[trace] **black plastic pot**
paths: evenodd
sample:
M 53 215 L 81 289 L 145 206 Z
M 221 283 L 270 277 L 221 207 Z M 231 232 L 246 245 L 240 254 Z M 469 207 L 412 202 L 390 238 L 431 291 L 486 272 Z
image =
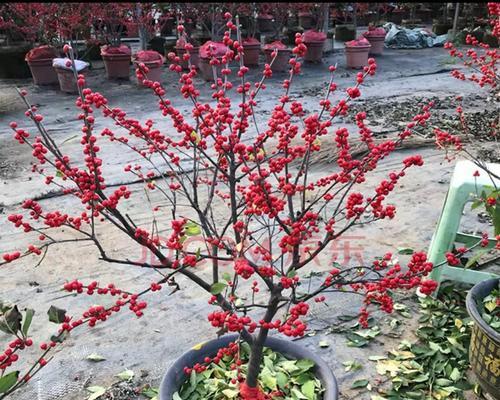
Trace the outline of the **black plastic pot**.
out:
M 493 289 L 498 288 L 500 278 L 496 278 L 481 282 L 475 285 L 469 292 L 466 299 L 466 305 L 468 313 L 474 322 L 473 326 L 469 351 L 469 360 L 473 371 L 477 378 L 482 389 L 487 392 L 495 399 L 500 400 L 500 381 L 498 361 L 500 358 L 500 334 L 498 333 L 483 320 L 478 309 L 477 304 L 481 303 L 483 299 L 491 293 Z
M 161 382 L 159 400 L 172 400 L 173 395 L 182 385 L 186 379 L 186 375 L 183 370 L 186 366 L 192 367 L 195 363 L 202 363 L 205 357 L 214 357 L 220 348 L 227 347 L 229 343 L 238 339 L 238 334 L 231 334 L 220 338 L 203 343 L 202 345 L 190 350 L 182 355 L 169 369 Z M 291 341 L 268 337 L 265 343 L 265 346 L 291 359 L 309 359 L 315 362 L 314 372 L 321 381 L 325 390 L 323 394 L 323 400 L 338 400 L 338 388 L 336 380 L 329 366 L 317 355 Z

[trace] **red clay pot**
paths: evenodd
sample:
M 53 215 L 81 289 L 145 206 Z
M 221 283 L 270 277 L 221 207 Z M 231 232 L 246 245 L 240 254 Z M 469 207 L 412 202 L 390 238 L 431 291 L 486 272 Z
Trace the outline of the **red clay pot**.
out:
M 346 63 L 348 68 L 354 68 L 358 69 L 368 65 L 368 56 L 371 46 L 372 45 L 366 46 L 354 46 L 350 47 L 346 46 L 345 49 L 346 59 Z
M 289 66 L 289 61 L 292 53 L 291 49 L 283 49 L 277 50 L 278 54 L 274 62 L 271 66 L 271 70 L 274 72 L 281 72 L 286 71 Z M 273 49 L 265 49 L 264 52 L 266 56 L 266 61 L 269 65 L 273 59 L 272 55 Z
M 147 79 L 154 82 L 161 82 L 162 78 L 162 72 L 163 72 L 162 68 L 158 63 L 138 62 L 134 62 L 134 63 L 137 69 L 137 64 L 143 63 L 146 67 L 148 67 L 149 71 L 147 74 Z M 138 84 L 142 86 L 143 85 L 142 81 L 138 80 Z
M 196 45 L 190 53 L 191 57 L 190 56 L 191 65 L 193 65 L 197 68 L 199 68 L 199 63 L 200 59 L 199 54 L 200 47 Z M 185 48 L 181 47 L 175 47 L 175 50 L 177 55 L 181 60 L 180 64 L 184 70 L 189 70 L 189 65 L 188 61 L 184 60 L 183 61 L 183 56 L 186 52 Z
M 35 85 L 52 85 L 58 83 L 58 76 L 52 65 L 52 58 L 48 58 L 44 59 L 26 60 L 31 71 Z
M 102 56 L 104 63 L 108 79 L 129 79 L 131 58 L 131 55 L 125 54 L 102 54 Z
M 212 67 L 210 64 L 210 59 L 208 58 L 200 58 L 198 64 L 201 75 L 205 81 L 214 81 L 214 76 Z M 217 77 L 221 77 L 222 75 L 221 71 L 224 67 L 224 66 L 220 64 L 216 66 L 216 73 Z M 219 57 L 219 61 L 221 60 Z
M 243 44 L 243 55 L 244 65 L 247 66 L 258 66 L 259 64 L 259 57 L 261 49 L 261 47 L 260 43 L 255 43 L 257 44 Z
M 304 42 L 304 43 L 307 47 L 307 51 L 305 55 L 304 60 L 310 62 L 321 62 L 322 60 L 323 51 L 325 42 L 325 40 L 321 41 L 309 42 Z
M 78 93 L 78 89 L 73 70 L 70 70 L 58 67 L 53 67 L 53 68 L 57 75 L 60 86 L 61 91 L 68 93 Z M 77 73 L 79 74 L 85 74 L 89 69 L 85 68 Z
M 369 53 L 373 55 L 379 55 L 383 54 L 385 38 L 385 34 L 384 36 L 375 36 L 365 35 L 365 38 L 370 42 L 371 46 L 370 51 Z

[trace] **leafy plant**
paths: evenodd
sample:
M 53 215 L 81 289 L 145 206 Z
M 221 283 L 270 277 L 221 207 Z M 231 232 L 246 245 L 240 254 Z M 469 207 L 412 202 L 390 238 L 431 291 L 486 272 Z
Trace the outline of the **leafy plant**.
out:
M 500 333 L 500 289 L 496 288 L 498 289 L 493 290 L 490 294 L 483 299 L 481 307 L 479 308 L 481 315 L 485 322 L 495 330 Z

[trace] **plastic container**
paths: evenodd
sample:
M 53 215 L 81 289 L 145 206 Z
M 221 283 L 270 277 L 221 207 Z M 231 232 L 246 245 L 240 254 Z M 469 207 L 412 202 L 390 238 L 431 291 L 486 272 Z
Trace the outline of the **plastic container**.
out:
M 184 372 L 184 367 L 188 366 L 192 366 L 197 363 L 202 363 L 206 357 L 214 357 L 217 353 L 219 349 L 226 347 L 232 342 L 236 341 L 240 336 L 236 334 L 230 334 L 204 343 L 193 348 L 185 353 L 179 358 L 175 362 L 169 369 L 161 381 L 159 399 L 162 400 L 172 400 L 174 394 L 181 387 L 187 376 Z M 327 363 L 319 356 L 294 342 L 272 337 L 268 337 L 264 344 L 266 346 L 290 359 L 308 359 L 314 362 L 313 371 L 321 382 L 325 390 L 321 397 L 324 400 L 338 400 L 338 385 L 335 377 Z
M 471 367 L 482 389 L 490 394 L 493 399 L 500 400 L 498 361 L 500 358 L 500 334 L 485 322 L 480 313 L 477 304 L 482 303 L 483 299 L 491 293 L 493 289 L 498 288 L 500 278 L 494 278 L 476 284 L 469 292 L 466 299 L 466 306 L 468 313 L 474 322 L 469 350 L 469 359 Z

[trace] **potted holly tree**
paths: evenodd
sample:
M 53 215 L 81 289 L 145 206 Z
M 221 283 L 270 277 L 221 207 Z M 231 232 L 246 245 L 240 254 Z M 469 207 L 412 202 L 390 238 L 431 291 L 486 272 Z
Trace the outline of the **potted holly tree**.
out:
M 101 48 L 101 54 L 108 79 L 129 79 L 132 49 L 120 41 L 128 23 L 130 25 L 133 4 L 129 3 L 92 3 L 93 14 L 94 18 L 94 27 L 97 33 L 97 38 L 104 44 Z
M 162 115 L 170 121 L 175 134 L 158 130 L 151 118 L 142 123 L 118 107 L 110 107 L 106 98 L 86 85 L 83 75 L 78 76 L 77 112 L 82 122 L 82 161 L 68 157 L 50 136 L 41 116 L 31 104 L 26 92 L 20 92 L 39 135 L 35 136 L 13 121 L 10 125 L 17 141 L 35 157 L 33 172 L 42 174 L 45 183 L 76 199 L 70 213 L 47 208 L 31 198 L 23 202 L 20 212 L 7 216 L 12 225 L 35 237 L 28 249 L 13 249 L 3 254 L 2 271 L 30 256 L 43 255 L 52 245 L 84 241 L 93 244 L 102 261 L 158 271 L 160 276 L 141 292 L 131 292 L 114 284 L 76 279 L 62 285 L 67 292 L 99 297 L 99 303 L 77 315 L 51 306 L 49 319 L 59 324 L 59 332 L 49 342 L 38 343 L 41 355 L 24 371 L 16 361 L 24 349 L 34 344 L 29 328 L 33 315 L 29 308 L 23 312 L 16 305 L 2 306 L 2 331 L 11 333 L 13 340 L 0 360 L 4 372 L 0 380 L 0 400 L 27 384 L 50 361 L 54 347 L 63 346 L 69 332 L 99 325 L 127 308 L 140 318 L 147 311 L 146 294 L 166 291 L 167 284 L 175 287 L 178 275 L 205 290 L 209 310 L 207 320 L 223 337 L 197 346 L 177 361 L 165 376 L 160 389 L 159 400 L 211 398 L 249 400 L 272 398 L 337 399 L 337 388 L 332 373 L 323 361 L 293 342 L 276 337 L 292 338 L 305 335 L 309 301 L 324 302 L 330 292 L 361 294 L 360 323 L 365 326 L 372 305 L 390 313 L 393 308 L 391 293 L 397 289 L 408 290 L 421 285 L 421 280 L 432 268 L 424 253 L 415 252 L 404 269 L 389 252 L 367 264 L 339 268 L 331 259 L 323 266 L 326 276 L 308 278 L 318 267 L 313 264 L 338 239 L 355 226 L 395 217 L 396 208 L 387 199 L 410 169 L 423 164 L 421 156 L 411 155 L 373 187 L 365 183 L 368 176 L 429 118 L 428 105 L 406 125 L 397 138 L 376 142 L 365 121 L 366 113 L 360 112 L 354 116 L 367 151 L 357 160 L 351 152 L 347 127 L 333 127 L 333 121 L 349 111 L 351 100 L 360 96 L 360 85 L 377 71 L 372 59 L 353 85 L 333 101 L 335 67 L 330 67 L 331 80 L 317 108 L 310 112 L 290 96 L 290 88 L 301 70 L 301 60 L 307 49 L 298 35 L 288 73 L 268 120 L 261 124 L 253 116 L 259 97 L 273 73 L 268 65 L 256 85 L 248 81 L 241 42 L 230 38 L 237 27 L 226 13 L 228 31 L 224 34 L 225 62 L 239 62 L 234 80 L 226 67 L 212 85 L 213 94 L 206 104 L 194 84 L 197 72 L 194 67 L 186 74 L 174 58 L 172 70 L 178 73 L 182 96 L 194 107 L 185 114 L 174 106 L 160 83 L 149 84 Z M 132 174 L 147 190 L 134 191 L 127 185 L 109 186 L 102 169 L 105 148 L 126 146 L 141 161 L 123 166 L 123 175 Z M 146 263 L 110 251 L 98 233 L 104 225 L 126 235 L 131 244 L 152 253 L 156 258 Z M 325 141 L 334 141 L 338 153 L 337 170 L 311 175 L 312 160 Z M 125 209 L 126 202 L 147 204 L 152 211 L 151 221 L 139 220 Z M 196 237 L 203 243 L 197 250 L 188 244 L 189 237 Z M 428 280 L 420 290 L 429 294 L 437 286 Z M 160 217 L 169 233 L 160 238 Z M 148 71 L 139 64 L 138 72 L 147 78 Z M 218 64 L 210 63 L 214 75 Z M 237 92 L 240 100 L 233 104 Z

